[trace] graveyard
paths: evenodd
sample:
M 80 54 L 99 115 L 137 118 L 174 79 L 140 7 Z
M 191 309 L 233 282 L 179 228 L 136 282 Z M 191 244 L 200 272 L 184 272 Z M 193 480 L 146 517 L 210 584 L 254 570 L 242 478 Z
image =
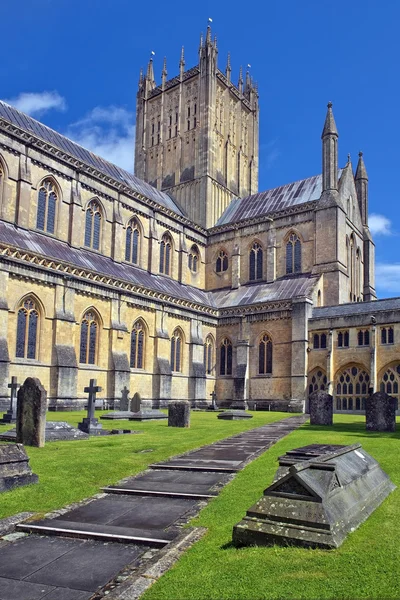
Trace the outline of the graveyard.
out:
M 29 532 L 50 522 L 43 517 L 51 511 L 58 511 L 92 497 L 110 507 L 98 494 L 103 490 L 125 493 L 131 479 L 152 465 L 188 469 L 207 463 L 210 470 L 223 471 L 213 457 L 218 446 L 234 466 L 237 451 L 252 460 L 241 467 L 227 470 L 217 494 L 212 495 L 181 523 L 181 529 L 189 526 L 200 538 L 185 549 L 180 559 L 141 596 L 144 600 L 170 598 L 182 599 L 257 598 L 396 598 L 399 553 L 397 540 L 400 533 L 400 511 L 397 487 L 400 483 L 400 469 L 397 452 L 399 436 L 394 424 L 395 417 L 393 399 L 380 395 L 367 411 L 367 417 L 358 415 L 332 415 L 332 397 L 318 392 L 310 406 L 311 417 L 264 411 L 247 411 L 246 418 L 239 418 L 242 411 L 226 411 L 229 419 L 220 419 L 222 412 L 190 410 L 186 402 L 177 402 L 163 412 L 164 418 L 133 420 L 118 420 L 119 411 L 95 410 L 96 383 L 93 379 L 85 390 L 89 396 L 87 410 L 71 412 L 46 412 L 43 407 L 44 389 L 28 380 L 28 387 L 18 391 L 17 429 L 16 442 L 22 431 L 29 443 L 25 448 L 33 474 L 31 484 L 0 493 L 0 515 L 2 519 L 23 513 L 34 518 L 21 529 Z M 273 482 L 279 458 L 299 447 L 325 444 L 329 451 L 340 445 L 352 448 L 362 458 L 361 451 L 371 456 L 372 471 L 379 466 L 390 479 L 383 504 L 375 503 L 367 519 L 361 515 L 355 527 L 349 527 L 334 550 L 297 547 L 293 545 L 243 546 L 234 543 L 233 529 Z M 256 444 L 252 430 L 261 431 L 271 423 L 294 424 L 259 452 L 252 455 L 252 445 Z M 57 423 L 64 424 L 76 431 L 86 431 L 86 437 L 48 441 L 45 418 L 51 419 L 52 432 L 58 431 Z M 0 437 L 14 425 L 8 416 L 16 409 L 14 396 L 4 422 L 0 426 Z M 172 488 L 190 492 L 192 485 L 176 484 Z M 237 450 L 228 441 L 239 435 Z M 139 413 L 147 411 L 140 403 L 136 407 Z M 11 390 L 16 392 L 17 386 L 13 379 Z M 339 456 L 348 450 L 335 450 Z M 124 480 L 125 490 L 117 487 Z M 22 445 L 6 444 L 10 448 Z

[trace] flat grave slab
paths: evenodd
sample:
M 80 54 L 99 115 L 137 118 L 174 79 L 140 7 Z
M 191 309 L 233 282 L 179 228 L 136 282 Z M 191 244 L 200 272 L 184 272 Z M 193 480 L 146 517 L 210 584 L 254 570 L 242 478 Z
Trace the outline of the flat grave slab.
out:
M 113 411 L 115 412 L 110 412 L 101 416 L 100 415 L 100 419 L 105 420 L 128 420 L 136 413 L 134 413 L 130 411 Z
M 312 445 L 290 451 L 279 459 L 279 467 L 273 483 L 265 490 L 262 498 L 248 510 L 245 517 L 233 529 L 233 541 L 235 545 L 294 545 L 332 549 L 340 546 L 349 532 L 357 528 L 382 502 L 395 488 L 393 484 L 374 458 L 363 449 L 359 443 L 349 446 Z M 312 457 L 307 460 L 301 460 L 301 456 Z
M 248 419 L 253 418 L 253 415 L 244 410 L 228 410 L 220 413 L 217 417 L 218 419 L 227 420 L 237 420 Z
M 29 583 L 22 581 L 0 577 L 0 600 L 21 600 L 25 599 L 34 600 L 43 600 L 51 591 L 55 589 L 53 586 L 49 586 L 38 584 Z M 91 596 L 86 595 L 86 599 L 84 596 L 82 600 L 85 600 Z
M 129 420 L 137 421 L 156 420 L 164 419 L 168 419 L 168 415 L 159 410 L 155 409 L 151 409 L 147 410 L 141 410 L 135 413 L 133 413 Z
M 71 426 L 69 423 L 60 421 L 46 421 L 45 432 L 45 442 L 57 441 L 87 439 L 89 435 Z M 0 440 L 9 441 L 16 441 L 16 427 L 6 432 L 0 434 Z

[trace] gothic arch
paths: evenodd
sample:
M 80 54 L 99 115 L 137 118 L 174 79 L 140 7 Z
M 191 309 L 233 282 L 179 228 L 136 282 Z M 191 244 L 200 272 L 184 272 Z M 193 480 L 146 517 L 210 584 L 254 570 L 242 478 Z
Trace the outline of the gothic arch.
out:
M 59 217 L 62 200 L 62 190 L 56 178 L 52 175 L 46 175 L 39 180 L 36 189 L 36 195 L 37 207 L 35 221 L 35 227 L 43 232 L 57 235 Z
M 85 215 L 84 224 L 84 246 L 87 248 L 101 251 L 103 242 L 105 222 L 105 214 L 104 206 L 97 197 L 92 197 L 86 204 L 84 211 Z
M 176 372 L 183 372 L 184 359 L 185 337 L 182 328 L 178 326 L 174 330 L 171 337 L 170 356 L 170 361 L 171 371 Z
M 271 335 L 268 331 L 264 331 L 258 338 L 258 369 L 257 371 L 258 375 L 272 375 L 273 369 L 273 339 Z
M 81 316 L 79 323 L 79 364 L 97 365 L 99 362 L 99 354 L 101 332 L 103 325 L 99 312 L 91 305 Z
M 172 277 L 174 272 L 174 242 L 171 234 L 169 231 L 165 231 L 161 238 L 159 250 L 159 272 Z
M 366 400 L 369 394 L 370 378 L 369 369 L 362 364 L 350 363 L 342 367 L 336 372 L 334 380 L 334 406 L 336 410 L 364 410 Z
M 322 390 L 327 390 L 327 384 L 328 386 L 326 371 L 324 368 L 317 366 L 308 374 L 308 396 L 315 391 Z
M 215 368 L 216 359 L 215 354 L 216 349 L 215 340 L 212 334 L 210 332 L 206 337 L 204 344 L 204 367 L 207 375 L 211 375 Z
M 125 260 L 131 264 L 140 265 L 141 263 L 141 255 L 143 240 L 143 227 L 139 218 L 135 215 L 130 217 L 126 224 L 125 231 L 126 229 L 125 242 Z
M 43 327 L 44 313 L 43 306 L 35 294 L 31 293 L 23 296 L 16 305 L 16 339 L 15 354 L 16 358 L 32 360 L 39 360 L 40 356 L 40 348 L 43 331 Z
M 218 347 L 219 357 L 219 374 L 231 376 L 233 373 L 233 344 L 231 338 L 228 336 L 224 336 L 220 341 Z
M 215 266 L 214 266 L 216 273 L 220 273 L 227 272 L 229 269 L 230 257 L 228 252 L 225 247 L 221 246 L 215 253 L 213 262 Z
M 263 279 L 264 263 L 264 247 L 261 241 L 256 238 L 248 245 L 247 253 L 249 262 L 249 281 L 259 281 Z
M 283 238 L 285 251 L 285 273 L 289 274 L 302 273 L 302 248 L 304 241 L 302 235 L 292 226 Z
M 40 317 L 44 319 L 45 317 L 46 319 L 46 312 L 45 307 L 43 303 L 39 297 L 33 291 L 29 291 L 17 300 L 15 304 L 14 305 L 14 312 L 16 312 L 22 303 L 27 299 L 32 299 L 38 306 L 40 313 Z
M 188 253 L 188 264 L 189 270 L 193 273 L 199 273 L 199 266 L 201 262 L 201 256 L 200 251 L 198 245 L 194 243 L 191 247 Z
M 145 369 L 146 367 L 146 352 L 148 340 L 148 327 L 146 322 L 142 317 L 138 317 L 134 322 L 131 329 L 130 342 L 130 368 Z
M 399 404 L 400 398 L 400 361 L 396 360 L 389 363 L 384 366 L 380 371 L 378 375 L 378 391 L 385 392 L 392 396 L 396 398 Z

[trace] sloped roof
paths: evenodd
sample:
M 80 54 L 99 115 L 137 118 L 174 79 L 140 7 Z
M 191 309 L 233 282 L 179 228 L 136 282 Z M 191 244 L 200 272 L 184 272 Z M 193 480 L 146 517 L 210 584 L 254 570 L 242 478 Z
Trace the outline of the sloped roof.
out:
M 373 316 L 376 312 L 387 311 L 400 310 L 400 297 L 395 298 L 386 298 L 386 299 L 354 303 L 348 303 L 339 305 L 322 307 L 313 307 L 312 319 L 325 318 L 331 318 L 353 316 L 367 314 Z
M 73 248 L 67 243 L 44 234 L 19 228 L 12 224 L 0 220 L 0 243 L 8 244 L 19 249 L 30 251 L 47 258 L 64 262 L 74 266 L 93 271 L 100 275 L 104 275 L 159 292 L 169 294 L 176 298 L 195 302 L 210 307 L 214 306 L 212 295 L 195 287 L 182 284 L 166 276 L 160 275 L 153 275 L 142 269 L 125 263 L 117 263 L 110 258 L 90 250 Z
M 100 157 L 52 129 L 4 102 L 0 100 L 0 117 L 12 124 L 34 135 L 58 148 L 62 151 L 85 163 L 129 187 L 134 191 L 160 204 L 173 211 L 179 215 L 184 216 L 182 212 L 168 194 L 158 190 L 149 184 L 136 177 L 132 174 Z
M 216 306 L 220 309 L 239 306 L 283 300 L 288 300 L 297 297 L 311 297 L 312 292 L 315 285 L 319 279 L 319 275 L 315 276 L 308 274 L 300 274 L 302 275 L 290 276 L 281 278 L 269 283 L 262 282 L 258 284 L 251 284 L 242 286 L 236 290 L 226 289 L 213 292 L 213 299 Z
M 218 226 L 277 212 L 290 207 L 319 199 L 322 192 L 322 175 L 317 175 L 312 177 L 288 184 L 269 190 L 257 193 L 241 199 L 233 199 L 216 224 Z

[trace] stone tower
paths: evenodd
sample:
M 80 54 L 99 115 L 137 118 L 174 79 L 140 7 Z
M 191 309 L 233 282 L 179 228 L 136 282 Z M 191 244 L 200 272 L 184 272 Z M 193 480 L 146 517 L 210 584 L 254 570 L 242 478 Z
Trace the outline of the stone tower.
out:
M 205 41 L 201 36 L 199 51 L 199 64 L 186 71 L 183 48 L 179 65 L 179 75 L 168 80 L 165 59 L 160 86 L 156 86 L 151 58 L 145 76 L 140 75 L 136 115 L 135 175 L 171 195 L 192 221 L 206 228 L 212 227 L 233 198 L 246 196 L 258 191 L 258 156 L 259 114 L 257 89 L 247 71 L 244 82 L 241 69 L 237 86 L 231 82 L 230 56 L 223 74 L 217 67 L 217 39 L 212 40 L 211 30 L 208 26 Z

